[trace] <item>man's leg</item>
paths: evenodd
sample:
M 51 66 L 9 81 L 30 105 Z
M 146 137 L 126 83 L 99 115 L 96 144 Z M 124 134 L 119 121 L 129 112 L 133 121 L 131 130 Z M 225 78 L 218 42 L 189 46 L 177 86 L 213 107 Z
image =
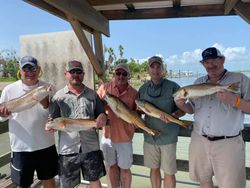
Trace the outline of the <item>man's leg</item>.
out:
M 211 182 L 200 182 L 200 187 L 203 188 L 213 188 L 213 183 Z
M 151 168 L 150 171 L 150 176 L 151 184 L 152 188 L 160 188 L 161 186 L 161 173 L 159 168 Z
M 52 179 L 46 180 L 42 180 L 42 182 L 43 188 L 56 188 L 55 180 L 53 177 Z
M 111 183 L 111 187 L 113 188 L 117 188 L 119 184 L 120 173 L 120 169 L 117 164 L 115 164 L 109 167 L 108 175 L 109 173 L 109 178 Z
M 96 180 L 98 181 L 90 181 L 90 188 L 101 188 L 101 184 L 100 180 Z
M 132 179 L 131 170 L 129 169 L 120 169 L 121 171 L 121 178 L 122 188 L 131 188 Z
M 164 174 L 164 188 L 175 188 L 176 186 L 176 180 L 175 175 L 169 175 L 165 173 Z

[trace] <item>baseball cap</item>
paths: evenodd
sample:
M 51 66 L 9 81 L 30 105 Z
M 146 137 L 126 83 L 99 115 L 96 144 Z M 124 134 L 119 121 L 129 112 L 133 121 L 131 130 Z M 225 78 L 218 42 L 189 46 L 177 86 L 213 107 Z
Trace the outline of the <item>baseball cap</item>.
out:
M 114 71 L 118 71 L 116 70 L 121 69 L 127 72 L 128 73 L 130 73 L 130 70 L 127 64 L 123 63 L 118 63 L 120 64 L 116 64 L 118 65 L 116 66 Z
M 22 68 L 26 65 L 30 65 L 35 67 L 38 66 L 38 60 L 35 58 L 31 56 L 24 56 L 24 57 L 20 59 L 19 64 L 20 68 Z
M 69 61 L 66 66 L 66 70 L 69 71 L 74 70 L 72 69 L 76 69 L 84 71 L 83 68 L 82 63 L 76 60 L 71 60 L 73 61 Z
M 148 66 L 152 66 L 151 65 L 156 62 L 158 63 L 162 66 L 163 65 L 163 61 L 161 57 L 157 56 L 152 56 L 152 57 L 148 59 Z
M 219 57 L 224 57 L 218 49 L 214 47 L 210 47 L 206 49 L 202 52 L 202 60 L 200 62 L 202 63 L 207 60 L 210 59 L 215 59 Z

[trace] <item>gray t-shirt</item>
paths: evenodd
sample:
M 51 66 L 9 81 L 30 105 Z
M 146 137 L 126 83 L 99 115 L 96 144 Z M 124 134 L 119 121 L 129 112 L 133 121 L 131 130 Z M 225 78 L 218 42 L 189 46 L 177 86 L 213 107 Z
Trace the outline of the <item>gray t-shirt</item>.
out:
M 104 107 L 102 102 L 99 97 L 95 91 L 85 86 L 83 92 L 78 96 L 77 96 L 69 90 L 67 86 L 62 89 L 58 91 L 52 99 L 50 106 L 50 117 L 54 118 L 61 117 L 77 118 L 90 119 L 95 119 L 100 113 L 104 113 Z M 86 153 L 100 149 L 99 148 L 99 141 L 97 133 L 94 128 L 86 131 L 74 132 L 67 132 L 59 131 L 58 152 L 61 154 L 66 154 L 79 153 L 81 146 L 82 153 Z

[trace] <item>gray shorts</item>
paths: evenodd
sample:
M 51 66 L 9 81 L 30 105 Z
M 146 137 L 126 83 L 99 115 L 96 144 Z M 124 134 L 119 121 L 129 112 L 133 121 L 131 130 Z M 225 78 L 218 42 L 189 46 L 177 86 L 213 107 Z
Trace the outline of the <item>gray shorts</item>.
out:
M 143 145 L 144 153 L 144 165 L 149 168 L 159 168 L 163 170 L 165 174 L 171 175 L 175 174 L 177 172 L 176 157 L 176 143 L 172 144 L 162 145 L 154 145 L 144 142 L 144 147 Z
M 111 166 L 115 164 L 116 164 L 122 169 L 130 169 L 132 165 L 133 161 L 133 155 L 132 142 L 121 143 L 105 142 L 106 143 L 102 143 L 102 148 L 104 155 L 105 163 L 107 166 Z
M 103 161 L 103 155 L 101 150 L 96 150 L 98 151 L 94 151 L 87 153 L 80 153 L 65 155 L 59 155 L 59 180 L 60 188 L 69 188 L 74 187 L 80 183 L 80 170 L 82 170 L 82 173 L 84 180 L 91 181 L 96 181 L 100 179 L 102 177 L 106 175 L 105 167 Z

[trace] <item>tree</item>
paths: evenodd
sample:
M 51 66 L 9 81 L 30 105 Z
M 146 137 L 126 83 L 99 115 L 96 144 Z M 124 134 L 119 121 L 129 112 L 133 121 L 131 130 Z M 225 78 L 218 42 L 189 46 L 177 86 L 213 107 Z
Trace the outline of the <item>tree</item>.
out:
M 124 49 L 122 45 L 119 45 L 118 47 L 120 55 L 120 59 L 123 59 L 123 51 Z
M 3 76 L 6 77 L 12 77 L 17 79 L 17 72 L 19 68 L 18 59 L 19 59 L 16 54 L 16 51 L 14 50 L 4 50 L 0 51 L 0 62 L 1 66 L 3 69 Z

